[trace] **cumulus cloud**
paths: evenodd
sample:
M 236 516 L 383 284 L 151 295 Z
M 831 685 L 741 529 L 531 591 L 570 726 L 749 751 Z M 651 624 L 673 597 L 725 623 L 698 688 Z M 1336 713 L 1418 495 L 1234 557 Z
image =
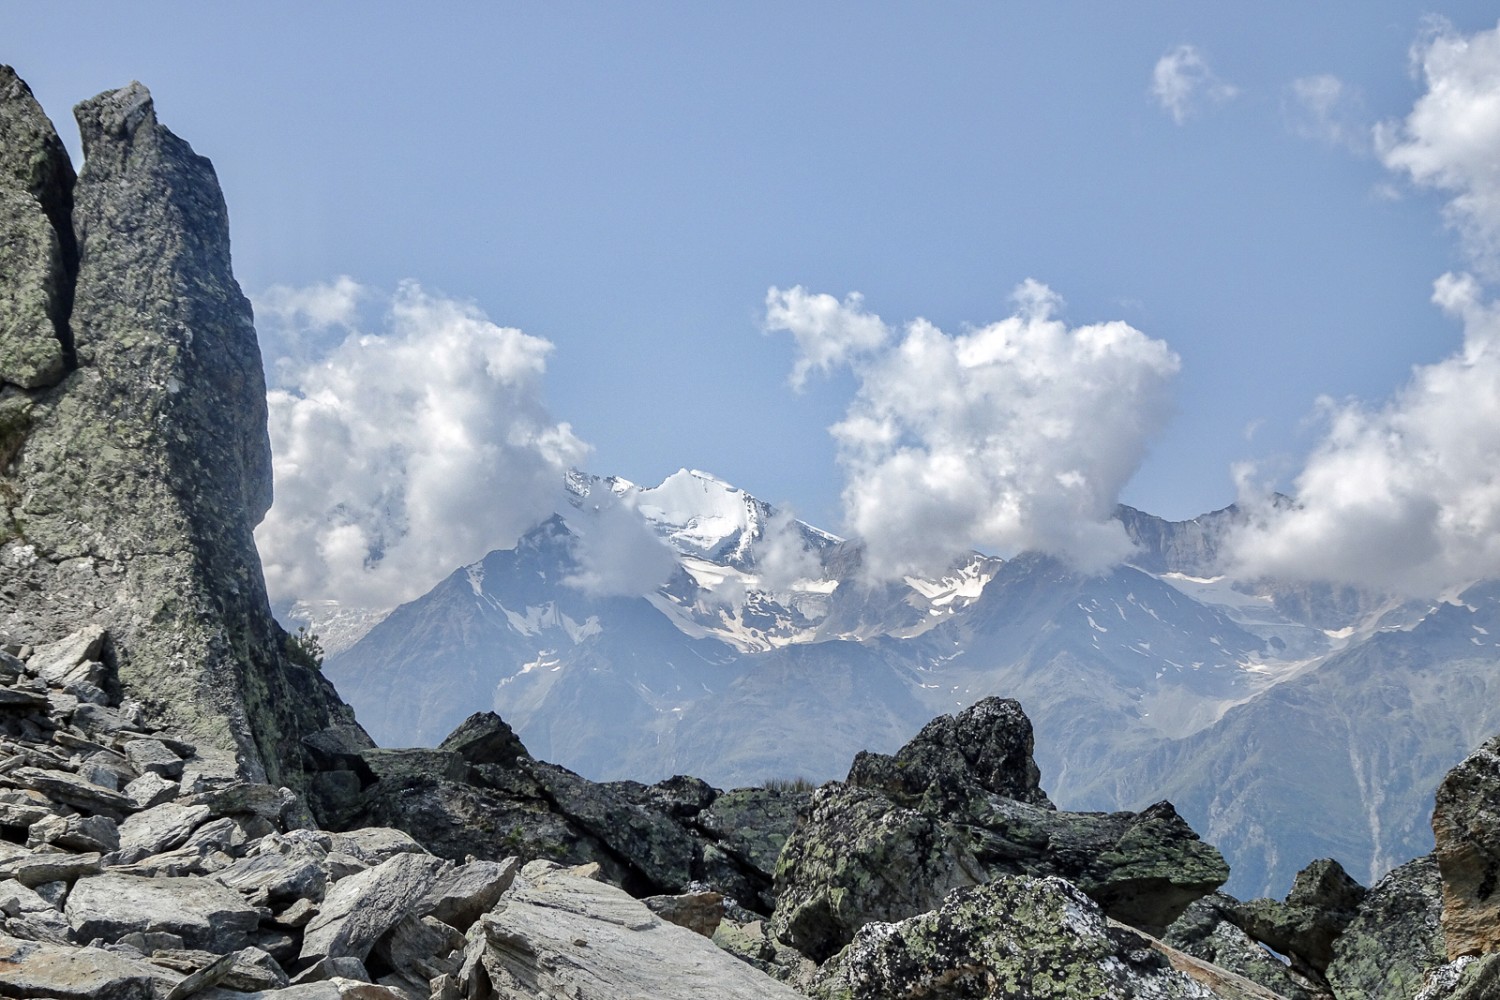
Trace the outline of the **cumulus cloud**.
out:
M 1271 504 L 1266 493 L 1252 488 L 1253 469 L 1240 469 L 1252 522 L 1231 539 L 1230 554 L 1236 575 L 1333 581 L 1429 597 L 1479 578 L 1500 576 L 1500 306 L 1485 301 L 1475 278 L 1448 274 L 1436 282 L 1433 302 L 1464 324 L 1463 349 L 1440 362 L 1415 368 L 1409 382 L 1382 408 L 1368 408 L 1354 402 L 1320 401 L 1328 430 L 1295 480 L 1295 505 L 1287 509 Z
M 862 311 L 862 295 L 852 292 L 842 303 L 829 294 L 808 294 L 801 285 L 784 291 L 772 286 L 766 297 L 766 327 L 768 331 L 787 331 L 794 336 L 798 353 L 789 380 L 793 387 L 800 390 L 813 370 L 826 372 L 856 356 L 875 351 L 885 344 L 890 334 L 888 327 L 877 317 Z
M 1213 73 L 1202 54 L 1195 46 L 1184 44 L 1163 55 L 1154 66 L 1151 92 L 1160 105 L 1178 125 L 1182 125 L 1191 117 L 1210 107 L 1222 104 L 1235 97 L 1239 90 Z
M 1415 184 L 1451 194 L 1446 210 L 1449 221 L 1460 231 L 1477 264 L 1492 273 L 1500 266 L 1500 28 L 1463 36 L 1445 22 L 1438 21 L 1412 52 L 1413 65 L 1427 88 L 1404 121 L 1387 123 L 1375 130 L 1376 144 L 1385 166 L 1409 177 Z
M 1290 129 L 1297 135 L 1356 152 L 1367 150 L 1370 143 L 1370 129 L 1365 120 L 1364 104 L 1360 95 L 1337 76 L 1329 73 L 1295 79 L 1289 87 L 1284 108 Z
M 677 567 L 676 557 L 638 510 L 632 498 L 619 496 L 607 489 L 592 490 L 581 508 L 582 516 L 568 511 L 568 524 L 575 537 L 573 551 L 578 569 L 562 582 L 595 597 L 639 597 L 653 592 L 665 582 Z
M 866 544 L 865 570 L 876 580 L 939 573 L 976 545 L 1010 553 L 1022 549 L 1046 550 L 1088 573 L 1103 570 L 1131 554 L 1131 544 L 1111 514 L 1118 495 L 1169 413 L 1169 385 L 1180 363 L 1168 346 L 1119 321 L 1070 329 L 1055 316 L 1062 300 L 1043 284 L 1028 280 L 1015 293 L 1017 312 L 1005 320 L 959 335 L 949 335 L 922 318 L 908 324 L 901 342 L 853 361 L 860 387 L 843 420 L 832 428 L 846 480 L 842 503 L 848 528 Z M 853 297 L 840 306 L 850 323 L 872 321 Z
M 824 574 L 817 554 L 808 547 L 797 519 L 791 509 L 781 508 L 773 512 L 751 550 L 760 589 L 772 592 L 785 592 L 798 584 L 821 579 Z
M 542 401 L 541 384 L 550 343 L 489 321 L 474 305 L 438 297 L 409 282 L 387 297 L 342 278 L 334 284 L 258 297 L 260 323 L 291 343 L 336 325 L 343 336 L 316 358 L 277 364 L 268 400 L 277 499 L 256 533 L 272 598 L 332 598 L 353 605 L 388 607 L 423 593 L 454 568 L 508 543 L 553 510 L 563 476 L 588 450 L 565 423 L 553 422 Z M 355 328 L 354 304 L 379 300 L 381 314 L 378 333 Z

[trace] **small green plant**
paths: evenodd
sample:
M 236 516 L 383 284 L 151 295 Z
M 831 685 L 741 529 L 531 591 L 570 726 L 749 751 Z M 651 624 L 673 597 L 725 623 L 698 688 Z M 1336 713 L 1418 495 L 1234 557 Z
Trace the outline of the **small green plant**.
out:
M 813 791 L 816 786 L 807 778 L 800 776 L 789 778 L 771 778 L 764 781 L 763 786 L 766 790 L 778 792 L 786 792 L 801 793 Z
M 286 642 L 286 652 L 290 659 L 295 663 L 314 670 L 321 670 L 324 657 L 324 650 L 320 642 L 320 637 L 305 625 L 300 625 L 295 634 L 288 635 Z

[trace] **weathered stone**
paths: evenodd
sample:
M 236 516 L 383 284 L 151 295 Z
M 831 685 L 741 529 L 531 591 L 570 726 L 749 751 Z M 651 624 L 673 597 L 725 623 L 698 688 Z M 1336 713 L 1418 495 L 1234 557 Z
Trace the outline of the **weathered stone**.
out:
M 107 639 L 106 631 L 98 625 L 89 625 L 76 631 L 58 641 L 38 646 L 27 663 L 28 671 L 50 684 L 58 687 L 81 681 L 97 685 L 103 680 L 103 665 L 99 661 Z
M 1260 899 L 1241 904 L 1229 913 L 1230 918 L 1251 936 L 1292 959 L 1293 968 L 1320 983 L 1333 955 L 1333 943 L 1355 916 L 1367 890 L 1349 876 L 1335 860 L 1321 859 L 1311 863 L 1297 874 L 1292 888 L 1284 902 Z
M 353 718 L 317 671 L 288 659 L 285 634 L 271 617 L 252 533 L 272 498 L 264 377 L 249 306 L 231 274 L 225 205 L 210 164 L 159 123 L 147 89 L 136 83 L 84 102 L 75 109 L 86 162 L 72 190 L 72 212 L 59 212 L 57 229 L 77 238 L 78 262 L 69 318 L 78 367 L 65 381 L 33 398 L 24 412 L 5 410 L 0 438 L 8 444 L 1 524 L 25 524 L 25 540 L 0 531 L 0 555 L 7 563 L 8 600 L 0 608 L 0 632 L 55 642 L 83 627 L 105 628 L 110 639 L 100 656 L 152 720 L 238 754 L 245 776 L 294 784 L 303 782 L 302 736 Z M 139 731 L 146 716 L 122 703 L 120 710 L 80 704 L 71 721 L 86 732 Z M 11 76 L 3 103 L 10 115 L 20 93 Z M 51 285 L 26 274 L 35 290 Z M 5 287 L 17 272 L 6 266 Z
M 1040 787 L 1040 772 L 1033 758 L 1034 742 L 1032 726 L 1017 701 L 992 697 L 983 699 L 954 716 L 938 716 L 893 756 L 863 752 L 855 757 L 847 782 L 882 792 L 890 800 L 926 812 L 936 812 L 969 799 L 977 792 L 994 794 L 1033 805 L 1050 806 L 1050 802 Z
M 413 1000 L 409 993 L 398 993 L 384 986 L 340 977 L 333 977 L 326 980 L 289 986 L 283 989 L 246 993 L 217 987 L 200 994 L 201 1000 Z
M 72 349 L 68 318 L 72 302 L 72 277 L 77 267 L 77 250 L 70 223 L 74 174 L 66 149 L 27 86 L 9 66 L 0 66 L 0 189 L 0 380 L 29 389 L 54 384 L 64 376 Z M 0 461 L 8 461 L 18 442 L 7 443 L 3 438 L 25 432 L 14 427 L 0 430 Z
M 670 922 L 693 931 L 711 939 L 724 915 L 724 897 L 718 892 L 698 892 L 675 895 L 662 895 L 644 898 L 643 902 L 652 912 Z
M 771 926 L 775 937 L 821 962 L 850 942 L 860 927 L 872 921 L 896 921 L 937 907 L 952 889 L 984 883 L 988 874 L 964 841 L 943 824 L 919 811 L 896 806 L 877 792 L 834 782 L 814 792 L 807 824 L 789 840 L 777 868 L 778 903 Z
M 48 798 L 86 812 L 102 814 L 118 818 L 133 810 L 134 804 L 128 797 L 95 784 L 69 772 L 23 767 L 10 772 L 5 777 L 8 781 L 40 792 Z
M 455 954 L 463 949 L 465 944 L 464 934 L 445 923 L 432 917 L 419 917 L 409 913 L 398 921 L 375 945 L 375 953 L 382 964 L 408 979 L 425 984 L 440 975 L 459 973 L 462 957 Z
M 54 814 L 57 807 L 53 802 L 40 792 L 30 789 L 16 789 L 0 788 L 0 825 L 20 827 L 28 827 L 46 817 Z
M 58 1000 L 154 1000 L 173 988 L 179 977 L 165 969 L 98 948 L 66 946 L 21 940 L 0 936 L 0 995 L 15 997 L 43 997 Z
M 125 755 L 138 774 L 154 773 L 168 779 L 176 779 L 181 777 L 184 765 L 184 760 L 158 740 L 136 739 L 125 742 L 123 748 Z
M 191 805 L 172 801 L 132 814 L 119 826 L 121 853 L 133 860 L 182 846 L 194 830 L 209 819 L 211 809 L 202 805 Z
M 292 978 L 292 984 L 297 985 L 341 978 L 360 981 L 369 981 L 371 977 L 360 959 L 349 956 L 320 959 Z
M 124 787 L 123 794 L 130 798 L 138 810 L 145 810 L 169 801 L 176 797 L 180 787 L 177 782 L 168 780 L 155 773 L 145 773 Z
M 28 854 L 0 861 L 0 879 L 11 878 L 26 886 L 33 887 L 56 881 L 72 882 L 77 879 L 97 874 L 102 870 L 100 854 L 96 853 L 76 854 Z
M 295 899 L 305 899 L 315 902 L 323 899 L 329 880 L 327 852 L 315 838 L 273 835 L 258 840 L 250 856 L 216 873 L 215 879 L 257 901 L 275 906 L 283 906 Z
M 259 913 L 229 888 L 204 878 L 149 878 L 124 874 L 108 873 L 78 880 L 68 898 L 64 913 L 81 941 L 98 937 L 111 942 L 130 932 L 164 932 L 179 935 L 189 948 L 202 948 L 220 953 L 246 946 L 249 934 L 259 925 Z
M 873 788 L 854 783 L 829 783 L 813 793 L 807 819 L 789 838 L 777 864 L 773 935 L 821 961 L 851 941 L 856 930 L 866 922 L 899 920 L 933 908 L 954 888 L 981 883 L 998 874 L 1055 875 L 1069 879 L 1103 907 L 1108 915 L 1151 933 L 1160 933 L 1195 899 L 1219 887 L 1230 873 L 1219 852 L 1201 840 L 1165 801 L 1137 813 L 1067 813 L 990 792 L 980 779 L 1002 787 L 1014 756 L 1003 748 L 1028 746 L 1025 739 L 995 737 L 996 751 L 975 754 L 985 768 L 967 783 L 960 767 L 969 759 L 943 740 L 966 727 L 954 719 L 948 726 L 928 725 L 926 743 L 913 752 L 914 767 L 927 769 L 932 785 L 920 794 L 898 781 L 900 754 L 877 767 L 871 754 L 859 757 L 850 775 L 883 775 Z M 981 714 L 991 721 L 980 731 L 1015 735 L 1013 713 L 988 705 Z M 1010 786 L 1026 790 L 1028 770 L 1022 766 Z M 882 789 L 892 789 L 910 808 L 888 798 Z
M 1443 882 L 1443 906 L 1442 925 L 1449 959 L 1500 951 L 1500 863 L 1500 737 L 1491 738 L 1450 771 L 1438 787 L 1432 819 L 1437 859 Z
M 787 839 L 795 827 L 798 812 L 807 807 L 812 793 L 753 788 L 731 790 L 716 796 L 709 807 L 696 815 L 694 824 L 715 839 L 720 849 L 732 852 L 768 875 L 774 873 L 776 862 Z
M 485 915 L 472 928 L 459 983 L 469 996 L 483 995 L 481 983 L 487 982 L 497 1000 L 518 1000 L 540 996 L 566 996 L 580 1000 L 615 1000 L 622 997 L 651 997 L 657 1000 L 795 999 L 796 993 L 721 950 L 700 935 L 661 920 L 618 888 L 539 862 L 527 866 L 500 909 Z
M 467 718 L 442 741 L 438 749 L 455 753 L 469 764 L 491 764 L 507 767 L 513 764 L 518 757 L 529 756 L 523 744 L 510 727 L 495 712 L 478 712 Z
M 74 851 L 109 853 L 119 848 L 118 827 L 114 820 L 101 816 L 75 816 L 70 817 L 50 816 L 32 825 L 28 835 L 27 846 L 33 848 L 46 844 L 51 844 Z
M 851 945 L 822 969 L 811 995 L 829 1000 L 883 1000 L 890 997 L 938 996 L 955 999 L 1011 996 L 1211 998 L 1213 993 L 1172 969 L 1166 960 L 1129 931 L 1112 929 L 1094 902 L 1062 879 L 1001 876 L 985 885 L 956 891 L 938 909 L 892 924 L 872 924 L 860 930 Z
M 1215 893 L 1193 902 L 1178 920 L 1173 923 L 1162 940 L 1168 946 L 1258 983 L 1286 1000 L 1321 1000 L 1327 995 L 1320 987 L 1294 972 L 1227 918 L 1240 902 L 1222 893 Z
M 1500 995 L 1500 954 L 1491 953 L 1480 957 L 1464 956 L 1436 969 L 1413 1000 L 1491 1000 Z
M 1443 894 L 1437 860 L 1429 854 L 1392 870 L 1369 889 L 1355 916 L 1333 944 L 1333 958 L 1326 970 L 1326 978 L 1339 1000 L 1411 1000 L 1431 972 L 1444 964 L 1446 953 L 1441 922 Z
M 227 989 L 248 992 L 279 989 L 288 986 L 290 981 L 285 972 L 270 955 L 258 948 L 248 947 L 223 955 L 202 951 L 184 950 L 178 949 L 152 949 L 151 963 L 189 974 L 174 990 L 172 995 L 184 998 L 221 984 Z
M 300 957 L 301 961 L 312 961 L 322 957 L 352 956 L 364 960 L 377 940 L 399 921 L 449 869 L 450 863 L 434 856 L 403 853 L 384 861 L 376 867 L 350 876 L 334 884 L 328 891 L 319 912 L 306 927 Z
M 512 883 L 520 867 L 519 859 L 512 857 L 500 862 L 476 861 L 457 867 L 437 881 L 413 910 L 418 914 L 431 916 L 462 932 L 467 930 L 480 915 L 492 909 Z
M 330 855 L 335 853 L 352 857 L 369 866 L 378 865 L 401 854 L 427 854 L 422 845 L 407 832 L 389 827 L 361 827 L 356 829 L 331 833 L 328 848 Z

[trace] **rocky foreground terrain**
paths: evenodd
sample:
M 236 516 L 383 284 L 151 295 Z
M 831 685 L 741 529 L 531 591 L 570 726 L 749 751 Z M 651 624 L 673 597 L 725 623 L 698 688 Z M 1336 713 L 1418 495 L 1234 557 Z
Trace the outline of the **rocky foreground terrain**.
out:
M 210 164 L 157 122 L 149 94 L 136 83 L 77 108 L 87 161 L 76 176 L 51 124 L 12 70 L 0 66 L 0 726 L 0 996 L 119 1000 L 228 998 L 755 997 L 1476 998 L 1500 996 L 1500 739 L 1484 744 L 1442 782 L 1433 818 L 1438 850 L 1363 888 L 1331 860 L 1308 865 L 1284 900 L 1239 901 L 1218 892 L 1230 870 L 1165 801 L 1135 813 L 1058 810 L 1040 786 L 1031 724 L 1016 702 L 994 697 L 933 721 L 895 754 L 858 754 L 844 779 L 818 787 L 716 789 L 697 779 L 595 783 L 533 758 L 498 716 L 476 714 L 434 749 L 377 749 L 307 655 L 271 618 L 250 531 L 270 500 L 261 371 L 249 310 L 230 273 L 226 213 Z

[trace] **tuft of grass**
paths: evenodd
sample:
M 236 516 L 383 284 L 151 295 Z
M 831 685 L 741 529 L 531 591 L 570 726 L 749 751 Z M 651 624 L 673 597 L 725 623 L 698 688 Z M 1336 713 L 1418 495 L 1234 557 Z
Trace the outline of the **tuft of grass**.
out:
M 776 792 L 786 792 L 803 793 L 812 791 L 817 787 L 808 779 L 802 776 L 790 777 L 792 778 L 776 777 L 766 779 L 763 784 L 764 789 Z

